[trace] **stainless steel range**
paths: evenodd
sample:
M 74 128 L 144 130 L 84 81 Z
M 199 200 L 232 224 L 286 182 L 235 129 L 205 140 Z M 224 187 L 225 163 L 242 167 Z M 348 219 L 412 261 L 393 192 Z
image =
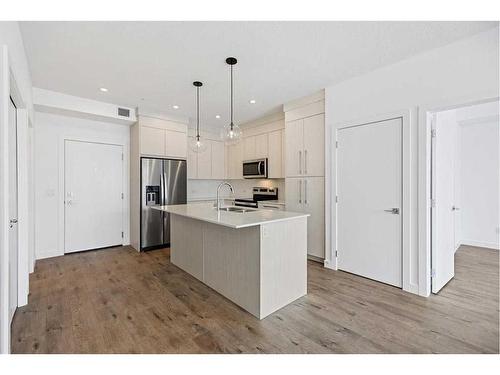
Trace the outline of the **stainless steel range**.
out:
M 245 207 L 258 208 L 258 201 L 274 200 L 278 200 L 278 188 L 255 187 L 252 189 L 253 193 L 253 198 L 239 198 L 235 199 L 235 205 Z

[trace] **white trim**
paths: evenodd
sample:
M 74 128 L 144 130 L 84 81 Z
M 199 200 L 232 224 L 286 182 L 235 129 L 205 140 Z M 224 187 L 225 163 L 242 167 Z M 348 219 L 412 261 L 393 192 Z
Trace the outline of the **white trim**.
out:
M 14 74 L 10 69 L 10 95 L 16 107 L 16 120 L 17 180 L 17 217 L 18 221 L 17 225 L 18 263 L 18 272 L 17 307 L 25 306 L 28 302 L 29 286 L 29 223 L 28 198 L 29 194 L 28 177 L 28 161 L 29 157 L 28 142 L 28 113 L 26 109 L 26 105 L 23 99 L 20 91 L 17 85 Z
M 129 157 L 130 155 L 129 146 L 124 138 L 120 140 L 103 138 L 74 136 L 66 135 L 61 135 L 59 139 L 58 158 L 59 165 L 58 170 L 58 250 L 45 254 L 41 257 L 36 258 L 40 259 L 63 255 L 65 254 L 64 237 L 65 229 L 64 198 L 65 162 L 65 141 L 77 141 L 81 142 L 105 144 L 121 146 L 124 157 L 122 165 L 122 187 L 124 195 L 122 206 L 122 227 L 124 233 L 122 243 L 124 246 L 130 244 L 130 202 L 129 193 L 130 164 Z M 128 169 L 129 173 L 125 173 Z
M 467 246 L 480 247 L 497 250 L 500 250 L 500 244 L 498 243 L 483 242 L 479 241 L 471 240 L 461 240 L 461 242 L 459 246 L 463 245 Z
M 494 93 L 490 91 L 468 97 L 446 99 L 438 103 L 425 103 L 419 107 L 418 114 L 418 229 L 418 236 L 419 250 L 418 254 L 419 264 L 419 295 L 424 296 L 429 296 L 431 292 L 431 214 L 430 208 L 431 192 L 431 123 L 432 113 L 471 105 L 484 103 L 499 100 L 498 93 Z
M 308 105 L 319 101 L 324 101 L 325 99 L 325 89 L 322 89 L 312 94 L 311 95 L 287 102 L 287 103 L 283 104 L 283 112 L 288 112 Z
M 415 194 L 412 190 L 412 181 L 414 168 L 412 168 L 412 148 L 416 122 L 416 108 L 411 108 L 393 112 L 376 115 L 354 120 L 337 123 L 327 127 L 330 141 L 325 144 L 326 161 L 327 181 L 326 187 L 330 192 L 327 206 L 331 214 L 325 218 L 327 224 L 326 228 L 327 232 L 326 239 L 328 246 L 327 257 L 325 261 L 325 267 L 337 269 L 337 258 L 335 254 L 338 246 L 337 239 L 337 207 L 336 203 L 337 189 L 337 151 L 336 146 L 338 129 L 384 121 L 397 118 L 402 118 L 403 137 L 402 142 L 403 149 L 402 160 L 402 263 L 402 289 L 412 293 L 418 293 L 418 285 L 411 282 L 411 265 L 412 238 L 415 234 L 412 228 L 412 202 Z
M 1 46 L 0 65 L 0 150 L 1 154 L 0 161 L 0 353 L 4 354 L 10 352 L 10 335 L 9 312 L 9 261 L 8 240 L 9 204 L 8 189 L 9 185 L 8 172 L 9 163 L 8 152 L 8 104 L 10 93 L 8 50 L 6 45 Z

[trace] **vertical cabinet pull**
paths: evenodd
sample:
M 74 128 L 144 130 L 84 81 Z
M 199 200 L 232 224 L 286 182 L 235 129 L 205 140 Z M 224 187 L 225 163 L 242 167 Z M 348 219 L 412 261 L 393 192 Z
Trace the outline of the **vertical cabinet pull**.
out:
M 309 181 L 305 180 L 304 181 L 304 203 L 307 204 L 308 204 L 308 200 L 307 195 L 308 197 L 307 188 L 307 182 Z
M 304 174 L 307 174 L 307 150 L 304 150 Z
M 299 174 L 302 174 L 302 151 L 298 151 L 299 155 Z
M 302 202 L 302 180 L 300 180 L 298 181 L 299 185 L 299 204 L 303 203 Z

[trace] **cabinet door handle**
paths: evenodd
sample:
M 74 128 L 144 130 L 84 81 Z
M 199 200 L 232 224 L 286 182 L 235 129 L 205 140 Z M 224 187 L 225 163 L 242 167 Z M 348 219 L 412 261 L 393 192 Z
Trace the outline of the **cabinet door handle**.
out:
M 303 203 L 302 202 L 302 180 L 300 180 L 298 181 L 299 185 L 299 204 Z
M 304 150 L 304 174 L 307 174 L 307 150 Z
M 302 151 L 299 151 L 299 174 L 302 174 Z
M 307 204 L 308 204 L 308 200 L 307 195 L 308 197 L 307 188 L 307 182 L 309 181 L 305 180 L 304 181 L 304 203 Z

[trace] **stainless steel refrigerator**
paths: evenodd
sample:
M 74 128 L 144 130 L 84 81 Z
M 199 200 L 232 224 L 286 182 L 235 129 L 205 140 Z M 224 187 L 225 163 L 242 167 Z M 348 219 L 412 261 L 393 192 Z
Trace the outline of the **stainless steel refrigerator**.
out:
M 141 250 L 146 250 L 166 246 L 170 244 L 170 214 L 151 208 L 155 206 L 178 204 L 185 204 L 187 196 L 187 174 L 186 161 L 154 158 L 141 158 Z

